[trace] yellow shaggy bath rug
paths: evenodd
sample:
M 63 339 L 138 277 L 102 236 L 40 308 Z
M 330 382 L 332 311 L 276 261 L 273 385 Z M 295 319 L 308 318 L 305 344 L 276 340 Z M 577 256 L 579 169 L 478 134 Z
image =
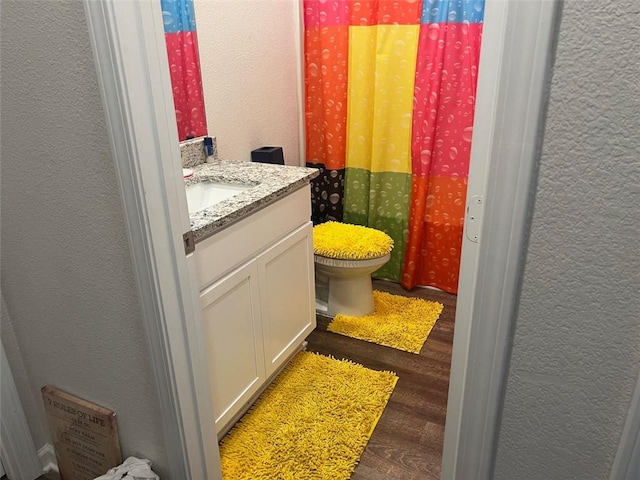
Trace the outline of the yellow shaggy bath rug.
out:
M 401 296 L 379 291 L 374 291 L 375 310 L 373 314 L 361 317 L 352 317 L 340 314 L 336 316 L 326 329 L 332 332 L 409 352 L 418 354 L 444 308 L 442 304 L 417 298 Z
M 223 480 L 347 480 L 354 470 L 393 391 L 397 378 L 393 373 L 374 371 L 354 363 L 308 352 L 299 352 L 239 423 L 222 439 L 220 450 Z

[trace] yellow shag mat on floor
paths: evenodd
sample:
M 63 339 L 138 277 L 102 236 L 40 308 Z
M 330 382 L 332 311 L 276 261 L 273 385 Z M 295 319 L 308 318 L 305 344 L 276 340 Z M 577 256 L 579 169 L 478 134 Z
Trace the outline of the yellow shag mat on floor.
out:
M 223 480 L 347 480 L 354 470 L 393 391 L 397 378 L 394 373 L 375 371 L 354 363 L 308 352 L 299 352 L 239 423 L 222 439 L 220 450 Z
M 379 291 L 373 291 L 375 310 L 373 314 L 360 317 L 354 317 L 338 314 L 329 325 L 327 329 L 332 332 L 418 354 L 439 317 L 444 307 L 442 304 L 417 298 L 401 296 Z

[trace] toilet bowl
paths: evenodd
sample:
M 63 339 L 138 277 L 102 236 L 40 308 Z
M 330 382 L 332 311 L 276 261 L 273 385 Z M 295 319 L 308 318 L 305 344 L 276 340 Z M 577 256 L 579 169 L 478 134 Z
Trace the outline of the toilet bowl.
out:
M 385 264 L 390 258 L 390 254 L 381 257 L 363 260 L 343 260 L 314 255 L 315 264 L 317 275 L 324 277 L 328 285 L 327 314 L 333 316 L 340 314 L 351 316 L 362 316 L 374 313 L 374 305 L 371 275 Z
M 390 258 L 390 252 L 393 247 L 393 240 L 383 232 L 366 227 L 337 223 L 336 221 L 314 227 L 314 257 L 317 283 L 323 286 L 317 291 L 323 291 L 326 296 L 319 303 L 326 306 L 326 313 L 330 316 L 341 314 L 351 316 L 365 316 L 375 311 L 371 275 L 385 264 Z M 330 248 L 326 248 L 325 239 L 330 235 Z

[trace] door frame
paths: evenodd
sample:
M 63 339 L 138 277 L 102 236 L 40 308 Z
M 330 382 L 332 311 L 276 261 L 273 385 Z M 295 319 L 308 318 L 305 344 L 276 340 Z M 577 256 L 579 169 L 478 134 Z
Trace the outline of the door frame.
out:
M 13 480 L 33 480 L 42 475 L 43 470 L 27 421 L 14 380 L 12 372 L 6 356 L 3 344 L 0 341 L 0 403 L 1 407 L 0 420 L 0 458 L 4 467 L 3 473 Z
M 548 90 L 550 82 L 561 4 L 560 0 L 486 0 L 467 198 L 467 214 L 464 231 L 443 455 L 442 479 L 461 479 L 488 480 L 492 478 L 515 319 L 535 193 L 538 161 L 542 142 Z M 473 214 L 477 220 L 470 219 L 469 206 L 475 201 L 481 202 Z M 482 68 L 482 64 L 495 65 L 494 69 Z
M 630 404 L 629 409 L 610 474 L 609 480 L 635 480 L 640 478 L 640 374 L 637 380 L 635 389 Z
M 466 221 L 462 255 L 442 470 L 442 479 L 490 479 L 497 446 L 498 428 L 533 198 L 555 34 L 560 0 L 486 0 L 481 64 L 493 63 L 494 69 L 480 68 L 468 192 L 468 199 L 479 199 L 482 206 L 475 219 L 478 239 L 466 234 L 471 223 Z M 168 65 L 159 1 L 83 0 L 125 215 L 133 263 L 162 415 L 168 464 L 173 479 L 221 479 L 221 473 L 205 359 L 196 347 L 200 317 L 193 255 L 184 256 L 182 236 L 189 228 Z
M 183 234 L 190 229 L 166 48 L 159 0 L 83 0 L 115 169 L 124 210 L 133 267 L 141 304 L 141 312 L 157 388 L 168 467 L 173 480 L 202 479 L 221 480 L 221 474 L 211 397 L 204 353 L 197 348 L 200 312 L 194 254 L 185 255 Z

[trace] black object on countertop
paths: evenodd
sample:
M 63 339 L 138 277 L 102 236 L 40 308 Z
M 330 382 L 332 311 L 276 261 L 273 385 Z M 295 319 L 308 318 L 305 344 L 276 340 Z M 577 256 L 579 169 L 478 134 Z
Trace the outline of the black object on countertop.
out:
M 284 160 L 283 151 L 282 147 L 265 146 L 252 151 L 251 152 L 251 156 L 252 162 L 266 163 L 284 165 Z

